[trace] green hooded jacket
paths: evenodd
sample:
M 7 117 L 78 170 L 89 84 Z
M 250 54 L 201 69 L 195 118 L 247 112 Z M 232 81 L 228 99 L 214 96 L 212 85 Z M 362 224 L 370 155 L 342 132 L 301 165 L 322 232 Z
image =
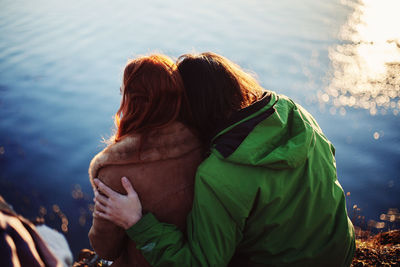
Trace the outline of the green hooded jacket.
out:
M 160 222 L 149 212 L 139 222 L 126 231 L 152 266 L 350 266 L 355 249 L 354 228 L 347 215 L 344 192 L 337 179 L 333 145 L 329 142 L 312 116 L 299 105 L 286 97 L 272 92 L 259 101 L 233 115 L 229 124 L 213 138 L 210 156 L 198 167 L 195 179 L 195 192 L 192 210 L 187 219 L 187 232 L 183 233 L 174 226 Z

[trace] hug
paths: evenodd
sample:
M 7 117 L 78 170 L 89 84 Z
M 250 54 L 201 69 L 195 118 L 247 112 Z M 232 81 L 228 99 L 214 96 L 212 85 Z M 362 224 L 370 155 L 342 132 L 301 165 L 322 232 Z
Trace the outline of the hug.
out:
M 113 262 L 113 266 L 350 266 L 355 249 L 354 228 L 347 214 L 344 192 L 337 179 L 335 150 L 311 114 L 288 97 L 263 88 L 254 77 L 229 60 L 219 55 L 208 53 L 182 55 L 176 63 L 166 56 L 157 54 L 133 59 L 125 67 L 121 89 L 122 98 L 120 107 L 115 116 L 116 132 L 105 149 L 94 157 L 90 165 L 89 174 L 95 194 L 95 211 L 89 237 L 92 246 L 99 256 Z

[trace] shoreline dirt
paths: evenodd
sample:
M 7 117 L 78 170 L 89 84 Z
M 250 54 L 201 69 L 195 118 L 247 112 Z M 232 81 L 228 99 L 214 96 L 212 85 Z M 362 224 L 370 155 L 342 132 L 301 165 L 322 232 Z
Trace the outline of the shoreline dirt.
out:
M 355 267 L 368 266 L 400 266 L 400 230 L 394 230 L 392 231 L 384 232 L 374 235 L 367 232 L 363 232 L 357 236 L 356 243 L 356 250 L 354 258 L 351 266 Z
M 363 231 L 359 230 L 357 234 L 356 245 L 356 251 L 351 265 L 352 267 L 375 266 L 400 266 L 400 230 L 396 230 L 384 232 L 374 235 L 367 231 Z M 94 252 L 86 249 L 83 249 L 80 254 L 78 260 L 74 263 L 73 267 L 92 266 L 108 266 L 107 263 L 103 262 L 96 256 Z

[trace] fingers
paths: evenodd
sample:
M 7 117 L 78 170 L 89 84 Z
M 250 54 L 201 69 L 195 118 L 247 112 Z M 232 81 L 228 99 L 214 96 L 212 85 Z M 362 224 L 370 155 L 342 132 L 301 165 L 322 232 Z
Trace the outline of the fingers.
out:
M 111 217 L 107 214 L 98 210 L 95 210 L 94 212 L 94 216 L 96 216 L 109 220 L 111 220 Z
M 105 195 L 108 197 L 110 197 L 116 194 L 113 190 L 108 187 L 98 179 L 96 177 L 94 180 L 95 185 L 98 187 L 98 191 L 100 191 Z
M 97 201 L 95 203 L 95 211 L 99 211 L 105 213 L 107 213 L 107 206 L 102 204 L 103 203 L 101 203 Z
M 108 199 L 98 194 L 97 194 L 95 198 L 94 199 L 95 205 L 95 209 L 99 209 L 105 212 L 106 210 L 107 205 L 108 207 Z
M 122 177 L 121 180 L 121 182 L 128 195 L 132 194 L 136 194 L 136 192 L 133 188 L 131 183 L 130 182 L 126 177 Z
M 95 192 L 95 196 L 94 200 L 97 202 L 99 202 L 103 204 L 103 205 L 107 205 L 108 203 L 108 198 L 104 197 L 104 196 L 97 192 Z

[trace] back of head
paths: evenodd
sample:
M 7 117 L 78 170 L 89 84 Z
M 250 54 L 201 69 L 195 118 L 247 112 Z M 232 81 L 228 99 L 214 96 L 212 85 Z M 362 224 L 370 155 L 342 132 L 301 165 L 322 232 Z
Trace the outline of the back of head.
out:
M 168 56 L 157 54 L 140 57 L 129 61 L 125 67 L 121 89 L 122 98 L 120 107 L 115 117 L 115 121 L 117 128 L 117 132 L 115 136 L 115 141 L 119 141 L 123 137 L 135 133 L 144 133 L 150 130 L 164 127 L 174 121 L 190 115 L 187 104 L 183 84 L 179 73 L 174 62 Z
M 239 66 L 227 59 L 214 53 L 207 52 L 199 54 L 187 54 L 180 57 L 177 64 L 184 84 L 189 103 L 193 112 L 193 120 L 187 123 L 198 131 L 203 142 L 208 145 L 215 134 L 218 126 L 222 122 L 228 120 L 230 116 L 233 112 L 241 109 L 251 104 L 262 96 L 263 90 L 254 77 L 242 70 Z

